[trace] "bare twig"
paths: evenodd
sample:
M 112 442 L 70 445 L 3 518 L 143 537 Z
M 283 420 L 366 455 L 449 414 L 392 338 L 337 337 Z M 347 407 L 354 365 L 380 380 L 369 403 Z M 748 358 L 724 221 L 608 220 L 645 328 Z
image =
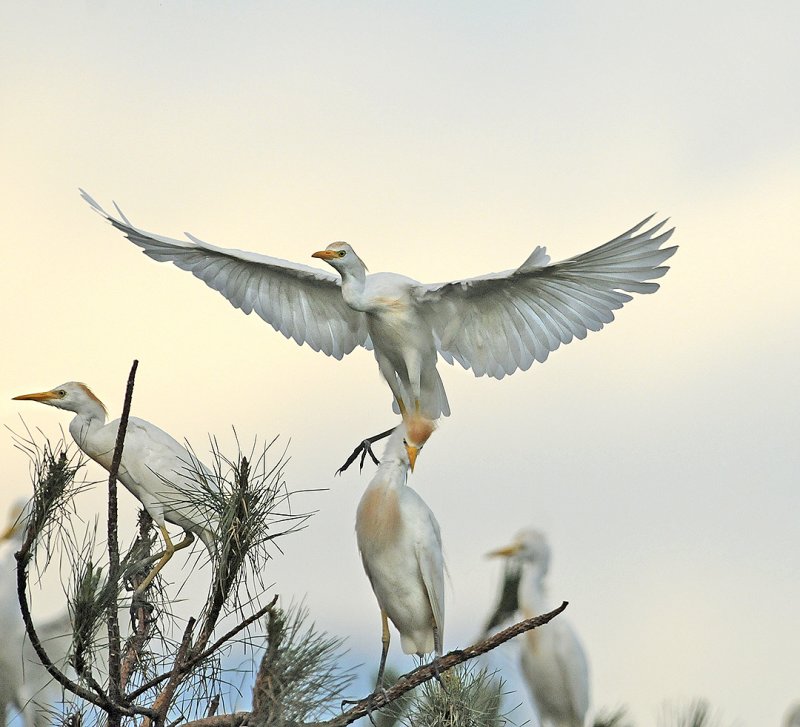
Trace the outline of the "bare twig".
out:
M 371 712 L 384 707 L 424 682 L 462 663 L 488 652 L 509 640 L 525 632 L 546 624 L 566 609 L 568 602 L 564 601 L 559 607 L 545 614 L 521 621 L 465 649 L 454 650 L 402 676 L 386 691 L 380 690 L 362 699 L 349 710 L 330 720 L 320 722 L 308 723 L 302 727 L 344 727 Z M 186 723 L 183 727 L 239 727 L 247 722 L 251 712 L 237 712 L 231 714 L 199 719 Z
M 134 360 L 129 374 L 123 408 L 118 429 L 114 453 L 109 473 L 108 486 L 108 526 L 109 582 L 115 584 L 119 582 L 120 572 L 117 524 L 117 493 L 116 482 L 122 456 L 125 435 L 127 428 L 136 371 L 138 367 L 138 360 Z M 107 620 L 109 647 L 109 691 L 112 702 L 119 703 L 122 694 L 121 679 L 121 657 L 120 636 L 117 609 L 118 606 L 116 596 L 109 605 L 107 613 Z M 109 727 L 118 727 L 121 723 L 119 714 L 111 713 L 109 717 Z
M 157 727 L 165 724 L 167 712 L 184 673 L 185 660 L 191 644 L 192 633 L 195 623 L 195 618 L 190 618 L 184 631 L 180 646 L 176 654 L 173 667 L 169 675 L 167 683 L 153 704 L 154 717 L 145 719 L 142 727 Z
M 217 650 L 240 632 L 262 617 L 273 608 L 278 599 L 278 595 L 275 595 L 271 602 L 260 609 L 214 642 L 214 644 L 185 662 L 182 669 L 187 672 L 193 668 L 196 664 L 205 659 Z M 166 672 L 152 679 L 138 688 L 129 695 L 129 699 L 133 699 L 169 678 L 172 672 Z

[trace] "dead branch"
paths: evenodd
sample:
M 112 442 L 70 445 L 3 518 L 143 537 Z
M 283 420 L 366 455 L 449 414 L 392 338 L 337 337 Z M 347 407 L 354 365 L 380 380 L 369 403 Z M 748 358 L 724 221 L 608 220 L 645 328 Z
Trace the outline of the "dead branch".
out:
M 109 558 L 109 582 L 115 584 L 119 582 L 120 576 L 119 550 L 117 524 L 117 477 L 121 461 L 130 410 L 136 371 L 138 367 L 138 360 L 134 360 L 129 374 L 121 417 L 118 429 L 115 447 L 108 479 L 108 502 L 107 543 Z M 109 659 L 108 663 L 109 681 L 109 691 L 111 702 L 119 703 L 122 694 L 121 677 L 121 649 L 116 596 L 108 606 L 107 617 Z M 119 727 L 121 721 L 118 713 L 111 713 L 109 717 L 109 727 Z
M 545 614 L 521 621 L 465 649 L 456 649 L 402 676 L 386 691 L 377 691 L 362 699 L 347 711 L 330 720 L 306 724 L 301 727 L 343 727 L 372 712 L 386 706 L 417 686 L 458 665 L 496 648 L 507 641 L 525 632 L 546 624 L 566 609 L 568 602 L 564 601 L 559 607 Z M 246 724 L 251 714 L 250 712 L 238 712 L 230 714 L 200 719 L 186 723 L 184 727 L 239 727 Z

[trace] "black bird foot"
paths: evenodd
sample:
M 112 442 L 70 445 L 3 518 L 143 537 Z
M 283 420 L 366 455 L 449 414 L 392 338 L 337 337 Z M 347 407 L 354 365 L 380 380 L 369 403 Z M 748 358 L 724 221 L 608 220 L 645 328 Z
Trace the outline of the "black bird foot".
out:
M 359 471 L 362 471 L 367 454 L 377 466 L 381 463 L 374 453 L 371 446 L 374 443 L 389 436 L 394 430 L 394 427 L 384 432 L 364 439 L 353 451 L 346 461 L 334 474 L 339 475 L 350 467 L 360 454 Z

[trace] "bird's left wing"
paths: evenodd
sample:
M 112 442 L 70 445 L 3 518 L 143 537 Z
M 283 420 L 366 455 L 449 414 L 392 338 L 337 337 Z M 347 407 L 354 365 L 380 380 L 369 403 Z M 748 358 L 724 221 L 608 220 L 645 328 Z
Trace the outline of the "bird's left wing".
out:
M 313 349 L 340 359 L 358 346 L 371 347 L 364 314 L 351 309 L 342 299 L 340 281 L 334 274 L 307 266 L 255 253 L 221 248 L 187 234 L 188 240 L 177 240 L 144 231 L 133 226 L 117 207 L 120 219 L 108 213 L 82 189 L 80 193 L 89 204 L 150 257 L 160 262 L 170 262 L 182 269 L 190 272 L 222 295 L 235 307 L 248 314 L 254 311 L 277 331 L 301 344 L 306 343 Z
M 437 650 L 441 650 L 444 628 L 444 566 L 441 536 L 438 523 L 432 513 L 425 507 L 426 512 L 420 513 L 421 517 L 427 520 L 426 527 L 421 531 L 431 533 L 435 539 L 436 547 L 424 547 L 424 537 L 417 545 L 416 552 L 421 575 L 429 598 L 434 619 L 439 635 L 439 642 L 436 646 Z
M 561 629 L 560 637 L 556 641 L 556 651 L 555 656 L 561 676 L 569 697 L 570 707 L 576 723 L 581 722 L 589 708 L 589 680 L 588 665 L 585 653 L 574 631 L 566 622 L 552 624 Z
M 488 375 L 500 379 L 518 369 L 526 370 L 536 361 L 543 362 L 552 351 L 576 338 L 583 339 L 590 330 L 599 330 L 614 319 L 613 311 L 632 299 L 630 293 L 653 293 L 659 286 L 651 281 L 664 275 L 669 268 L 661 264 L 676 252 L 677 246 L 663 247 L 675 228 L 660 232 L 666 220 L 644 231 L 639 231 L 653 218 L 648 218 L 625 233 L 590 251 L 551 265 L 544 248 L 538 247 L 518 269 L 453 282 L 414 286 L 411 291 L 433 332 L 440 352 L 447 361 L 451 356 L 465 368 L 471 368 L 476 376 Z

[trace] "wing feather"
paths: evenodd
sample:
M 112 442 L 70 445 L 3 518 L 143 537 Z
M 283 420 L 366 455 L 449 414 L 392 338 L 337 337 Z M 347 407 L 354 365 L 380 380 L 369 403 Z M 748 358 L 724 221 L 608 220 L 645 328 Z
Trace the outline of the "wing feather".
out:
M 535 361 L 542 362 L 561 345 L 587 336 L 589 331 L 598 331 L 614 320 L 614 312 L 632 299 L 633 293 L 646 294 L 655 292 L 660 285 L 652 281 L 663 276 L 669 268 L 663 263 L 675 253 L 677 246 L 664 247 L 675 228 L 662 231 L 667 219 L 648 227 L 652 215 L 611 241 L 582 254 L 551 264 L 544 248 L 538 247 L 519 268 L 458 281 L 415 286 L 412 292 L 433 332 L 440 353 L 445 360 L 455 360 L 478 376 L 487 375 L 500 379 L 518 369 L 526 370 Z
M 187 240 L 177 240 L 144 231 L 133 226 L 117 207 L 118 217 L 109 214 L 82 189 L 82 197 L 99 213 L 151 258 L 160 262 L 169 262 L 189 272 L 220 293 L 235 307 L 248 314 L 254 311 L 277 331 L 301 344 L 306 343 L 313 349 L 339 359 L 359 346 L 371 348 L 365 315 L 350 308 L 342 298 L 340 280 L 336 275 L 307 266 L 255 253 L 217 247 L 187 233 Z

